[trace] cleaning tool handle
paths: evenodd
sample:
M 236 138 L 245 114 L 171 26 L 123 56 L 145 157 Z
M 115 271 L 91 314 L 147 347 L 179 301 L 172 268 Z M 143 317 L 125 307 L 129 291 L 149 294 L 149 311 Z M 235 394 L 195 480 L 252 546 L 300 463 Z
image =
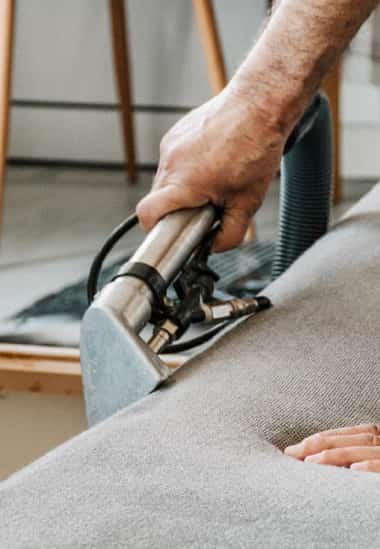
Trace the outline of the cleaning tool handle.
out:
M 211 204 L 202 207 L 177 211 L 169 214 L 156 224 L 126 266 L 122 267 L 119 274 L 123 274 L 125 267 L 129 268 L 134 264 L 142 264 L 152 269 L 159 274 L 166 287 L 169 285 L 190 256 L 202 241 L 213 225 L 216 219 L 216 209 Z

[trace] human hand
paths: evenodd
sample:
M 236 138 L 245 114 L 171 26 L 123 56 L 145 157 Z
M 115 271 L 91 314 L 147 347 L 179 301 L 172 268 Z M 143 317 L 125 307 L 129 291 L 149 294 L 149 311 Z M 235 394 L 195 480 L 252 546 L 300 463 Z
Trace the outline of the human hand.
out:
M 228 88 L 200 107 L 192 111 L 177 123 L 166 135 L 161 142 L 159 167 L 151 191 L 138 205 L 137 212 L 141 223 L 146 230 L 150 230 L 158 220 L 171 211 L 200 206 L 209 202 L 222 207 L 224 212 L 221 229 L 215 240 L 215 251 L 222 251 L 239 245 L 245 234 L 251 218 L 259 208 L 265 196 L 270 182 L 277 172 L 285 143 L 287 137 L 280 132 L 281 125 L 274 115 L 273 105 L 269 105 L 265 108 L 257 104 L 249 104 L 248 99 L 240 96 L 233 90 Z
M 285 454 L 291 457 L 307 462 L 325 465 L 330 465 L 350 468 L 357 471 L 376 472 L 380 473 L 380 426 L 373 424 L 366 424 L 321 432 L 308 437 L 298 444 L 285 448 Z

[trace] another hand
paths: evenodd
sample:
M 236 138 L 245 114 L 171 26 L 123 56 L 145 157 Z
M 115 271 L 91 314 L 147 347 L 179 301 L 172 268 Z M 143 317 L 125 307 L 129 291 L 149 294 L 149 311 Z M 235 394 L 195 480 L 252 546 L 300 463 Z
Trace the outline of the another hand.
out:
M 349 427 L 333 430 L 324 431 L 308 437 L 298 444 L 289 447 L 285 449 L 285 454 L 292 457 L 312 463 L 337 466 L 350 468 L 357 471 L 376 472 L 380 472 L 380 426 L 372 424 Z
M 256 104 L 249 104 L 247 99 L 239 96 L 227 87 L 223 92 L 181 119 L 166 135 L 161 142 L 159 166 L 151 192 L 138 204 L 137 211 L 140 221 L 146 230 L 150 230 L 158 220 L 168 213 L 175 210 L 200 206 L 210 202 L 224 208 L 224 214 L 221 230 L 215 242 L 215 251 L 222 251 L 238 245 L 242 241 L 251 218 L 259 208 L 265 196 L 270 182 L 277 172 L 286 138 L 281 134 L 280 125 L 276 119 L 273 105 L 267 105 L 265 110 Z

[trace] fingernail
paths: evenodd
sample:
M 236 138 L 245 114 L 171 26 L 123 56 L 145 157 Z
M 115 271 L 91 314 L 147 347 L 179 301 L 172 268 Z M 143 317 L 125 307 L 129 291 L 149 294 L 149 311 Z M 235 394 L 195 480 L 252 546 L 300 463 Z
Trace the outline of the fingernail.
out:
M 319 454 L 315 454 L 313 455 L 307 456 L 304 461 L 306 462 L 315 463 L 319 463 L 321 458 L 321 455 Z
M 359 463 L 355 463 L 351 464 L 350 468 L 353 470 L 362 470 L 364 468 L 362 463 L 358 462 Z
M 289 446 L 284 450 L 284 452 L 285 454 L 290 456 L 295 457 L 301 454 L 301 444 L 297 444 Z

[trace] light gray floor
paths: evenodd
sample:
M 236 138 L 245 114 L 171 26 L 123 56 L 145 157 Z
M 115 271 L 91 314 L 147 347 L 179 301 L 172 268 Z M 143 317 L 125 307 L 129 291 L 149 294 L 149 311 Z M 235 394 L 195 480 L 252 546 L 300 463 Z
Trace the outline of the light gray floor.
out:
M 6 192 L 4 224 L 0 257 L 0 285 L 1 315 L 8 314 L 27 304 L 36 297 L 65 285 L 84 275 L 87 270 L 90 260 L 108 232 L 121 220 L 132 211 L 138 199 L 147 192 L 152 176 L 143 176 L 139 184 L 132 186 L 126 184 L 123 172 L 101 171 L 67 170 L 46 168 L 11 168 L 9 172 Z
M 85 274 L 91 259 L 106 235 L 120 220 L 133 210 L 137 200 L 149 190 L 152 178 L 152 174 L 143 174 L 135 186 L 127 185 L 123 172 L 40 168 L 10 168 L 6 191 L 5 216 L 1 242 L 0 265 L 0 316 L 4 317 L 28 304 L 36 298 L 76 280 Z M 81 397 L 48 395 L 41 395 L 34 393 L 5 393 L 0 391 L 0 480 L 85 428 L 83 403 Z M 276 234 L 278 199 L 278 185 L 274 184 L 258 216 L 258 233 L 261 240 L 274 238 Z M 346 182 L 345 187 L 345 199 L 333 215 L 338 216 L 371 187 L 371 182 Z M 143 234 L 137 233 L 124 246 L 134 246 Z

